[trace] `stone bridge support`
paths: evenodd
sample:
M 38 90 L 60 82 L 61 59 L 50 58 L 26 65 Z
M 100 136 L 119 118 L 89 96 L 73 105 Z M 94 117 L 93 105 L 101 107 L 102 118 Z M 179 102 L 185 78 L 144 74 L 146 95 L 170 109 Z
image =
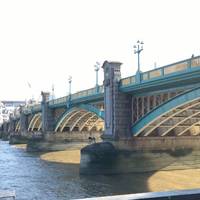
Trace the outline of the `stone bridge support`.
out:
M 131 136 L 131 115 L 132 117 L 131 110 L 131 98 L 132 97 L 127 94 L 120 92 L 120 88 L 119 88 L 121 76 L 121 72 L 120 69 L 121 63 L 117 62 L 109 62 L 105 61 L 103 65 L 104 73 L 104 94 L 105 116 L 105 128 L 104 139 L 109 139 L 116 140 L 122 138 L 126 138 Z
M 27 144 L 27 151 L 42 151 L 63 150 L 67 147 L 64 145 L 60 143 L 64 143 L 63 142 L 57 141 L 55 140 L 56 136 L 56 134 L 51 134 L 54 133 L 55 119 L 54 110 L 50 108 L 49 107 L 48 103 L 50 94 L 49 92 L 41 92 L 42 98 L 41 106 L 42 112 L 42 135 L 34 136 L 30 139 L 29 140 Z
M 41 92 L 42 98 L 42 104 L 41 102 L 42 108 L 42 131 L 43 133 L 52 132 L 54 131 L 54 123 L 55 125 L 54 112 L 52 108 L 51 110 L 48 106 L 48 102 L 50 93 L 46 92 Z
M 9 139 L 9 135 L 8 131 L 9 127 L 9 123 L 8 122 L 4 122 L 2 125 L 1 132 L 1 136 L 2 140 L 8 140 Z
M 104 142 L 94 144 L 87 146 L 81 150 L 81 155 L 80 174 L 93 174 L 100 173 L 105 174 L 122 172 L 121 167 L 118 171 L 118 164 L 123 160 L 119 160 L 119 156 L 121 156 L 121 150 L 118 151 L 116 148 L 120 140 L 127 139 L 131 137 L 131 120 L 132 112 L 131 96 L 120 91 L 120 85 L 121 73 L 120 69 L 121 63 L 117 62 L 109 62 L 105 61 L 103 65 L 104 73 L 104 102 L 105 124 L 105 131 L 103 137 Z M 112 168 L 112 166 L 116 166 L 117 170 Z
M 22 105 L 20 108 L 20 130 L 21 134 L 24 133 L 26 133 L 28 130 L 28 116 L 24 114 L 22 110 Z
M 15 131 L 16 122 L 10 115 L 9 124 L 10 122 L 9 126 L 9 130 L 10 134 L 14 133 Z
M 16 133 L 15 130 L 16 126 L 16 122 L 12 119 L 10 119 L 10 134 L 9 143 L 12 144 L 23 144 L 27 142 L 28 138 L 28 116 L 23 113 L 22 106 L 20 106 L 20 128 L 19 132 Z

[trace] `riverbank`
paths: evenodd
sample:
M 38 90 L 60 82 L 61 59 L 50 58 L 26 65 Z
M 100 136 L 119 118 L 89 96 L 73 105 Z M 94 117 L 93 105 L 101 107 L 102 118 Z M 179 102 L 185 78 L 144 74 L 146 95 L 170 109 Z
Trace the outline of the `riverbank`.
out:
M 148 180 L 148 185 L 149 191 L 161 191 L 174 190 L 174 189 L 178 190 L 187 189 L 191 189 L 200 188 L 200 169 L 189 169 L 185 170 L 181 170 L 165 171 L 159 171 L 154 173 Z
M 80 164 L 80 150 L 84 145 L 79 144 L 81 145 L 77 145 L 77 149 L 75 149 L 69 145 L 69 149 L 67 150 L 62 151 L 58 151 L 43 153 L 40 155 L 40 159 L 43 160 L 50 162 L 53 162 L 65 164 Z M 21 149 L 25 150 L 27 146 L 27 144 L 16 144 L 11 146 L 14 148 Z
M 60 151 L 45 153 L 40 156 L 40 159 L 51 162 L 61 163 L 68 164 L 80 164 L 80 150 L 67 150 L 63 151 Z
M 40 159 L 50 162 L 53 162 L 65 164 L 76 164 L 80 165 L 80 152 L 81 148 L 82 148 L 87 145 L 86 144 L 76 143 L 78 144 L 74 145 L 69 144 L 67 149 L 66 149 L 62 151 L 55 151 L 44 153 L 43 152 L 40 156 Z

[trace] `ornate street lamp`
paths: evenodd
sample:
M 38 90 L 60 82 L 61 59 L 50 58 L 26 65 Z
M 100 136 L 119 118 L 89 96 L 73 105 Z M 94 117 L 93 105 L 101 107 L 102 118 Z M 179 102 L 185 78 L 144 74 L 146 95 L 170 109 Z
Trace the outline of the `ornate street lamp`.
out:
M 69 95 L 71 95 L 71 86 L 72 80 L 72 76 L 69 76 L 68 80 L 69 86 Z
M 54 84 L 52 84 L 52 99 L 53 101 L 55 97 L 54 88 Z
M 138 40 L 137 43 L 137 45 L 134 45 L 134 54 L 138 54 L 138 67 L 137 72 L 140 72 L 140 54 L 143 50 L 143 45 L 144 43 L 143 42 Z
M 96 89 L 98 93 L 99 84 L 98 86 L 98 72 L 100 68 L 100 64 L 101 63 L 97 62 L 96 63 L 94 66 L 96 74 Z
M 69 86 L 69 94 L 67 100 L 67 108 L 69 108 L 71 104 L 71 86 L 72 80 L 72 76 L 69 76 L 68 80 Z

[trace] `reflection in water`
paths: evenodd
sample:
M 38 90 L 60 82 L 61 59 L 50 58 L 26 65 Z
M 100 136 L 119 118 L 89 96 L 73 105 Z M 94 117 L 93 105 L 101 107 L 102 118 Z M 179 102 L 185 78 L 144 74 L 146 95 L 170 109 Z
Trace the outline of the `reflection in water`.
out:
M 23 200 L 28 199 L 32 200 L 47 199 L 52 200 L 59 199 L 59 200 L 97 196 L 116 194 L 140 192 L 147 191 L 146 184 L 146 179 L 150 175 L 131 175 L 109 176 L 79 176 L 79 164 L 62 164 L 44 161 L 40 159 L 39 154 L 28 153 L 21 149 L 11 147 L 8 143 L 0 141 L 0 189 L 16 190 L 17 199 Z

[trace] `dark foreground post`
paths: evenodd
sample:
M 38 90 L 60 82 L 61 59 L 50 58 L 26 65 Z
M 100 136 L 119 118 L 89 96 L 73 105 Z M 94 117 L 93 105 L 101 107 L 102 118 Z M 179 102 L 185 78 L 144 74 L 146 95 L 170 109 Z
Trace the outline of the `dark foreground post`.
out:
M 140 193 L 136 194 L 120 195 L 112 196 L 98 197 L 92 198 L 78 199 L 81 200 L 199 200 L 200 198 L 200 189 L 196 189 L 192 190 L 180 190 L 174 191 L 160 192 L 156 192 Z
M 1 191 L 0 189 L 0 200 L 14 200 L 16 196 L 14 191 Z

